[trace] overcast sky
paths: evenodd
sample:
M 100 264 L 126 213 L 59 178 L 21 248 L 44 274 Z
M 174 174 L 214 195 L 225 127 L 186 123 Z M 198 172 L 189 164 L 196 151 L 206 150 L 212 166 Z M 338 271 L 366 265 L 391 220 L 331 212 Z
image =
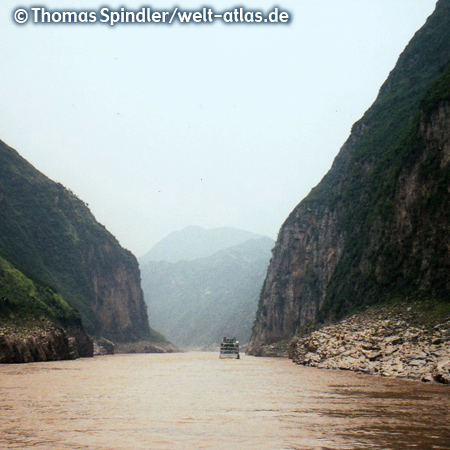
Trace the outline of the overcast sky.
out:
M 276 6 L 291 13 L 289 25 L 228 25 L 218 22 L 208 25 L 117 25 L 113 28 L 103 24 L 77 25 L 16 25 L 11 16 L 18 7 L 43 6 L 50 10 L 98 10 L 102 7 L 136 9 L 146 5 L 161 10 L 202 8 L 203 2 L 88 1 L 46 0 L 37 2 L 2 0 L 0 6 L 0 53 L 2 60 L 0 91 L 0 138 L 53 180 L 60 182 L 88 203 L 92 212 L 122 243 L 139 257 L 170 232 L 192 225 L 211 227 L 230 226 L 274 237 L 293 207 L 323 178 L 355 122 L 373 102 L 380 87 L 408 42 L 433 11 L 436 0 L 258 0 L 209 2 L 217 12 L 240 6 L 265 12 Z

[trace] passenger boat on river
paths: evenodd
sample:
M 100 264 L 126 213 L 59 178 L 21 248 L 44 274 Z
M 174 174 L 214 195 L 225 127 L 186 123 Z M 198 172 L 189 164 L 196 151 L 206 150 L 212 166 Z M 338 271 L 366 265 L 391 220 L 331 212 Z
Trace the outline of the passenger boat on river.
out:
M 237 341 L 235 337 L 231 338 L 228 338 L 224 337 L 222 342 L 220 345 L 220 353 L 219 357 L 223 359 L 225 358 L 232 359 L 240 359 L 239 350 L 239 341 Z

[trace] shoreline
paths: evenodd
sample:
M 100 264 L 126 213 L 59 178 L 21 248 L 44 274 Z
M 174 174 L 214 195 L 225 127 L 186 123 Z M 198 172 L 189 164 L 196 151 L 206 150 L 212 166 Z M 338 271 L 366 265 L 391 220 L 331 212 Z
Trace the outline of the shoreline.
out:
M 450 317 L 430 324 L 421 323 L 421 312 L 410 306 L 387 305 L 373 308 L 362 313 L 354 315 L 336 324 L 322 327 L 306 336 L 294 338 L 289 345 L 288 354 L 295 364 L 320 368 L 346 370 L 367 374 L 440 383 L 450 385 Z

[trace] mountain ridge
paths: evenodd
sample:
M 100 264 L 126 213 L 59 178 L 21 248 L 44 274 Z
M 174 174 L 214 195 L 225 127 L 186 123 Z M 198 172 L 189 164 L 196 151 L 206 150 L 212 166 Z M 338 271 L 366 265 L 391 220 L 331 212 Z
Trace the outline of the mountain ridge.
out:
M 251 239 L 232 247 L 220 250 L 209 256 L 191 260 L 184 260 L 173 263 L 166 261 L 151 261 L 141 266 L 143 288 L 151 321 L 170 340 L 180 347 L 197 348 L 211 347 L 220 343 L 224 335 L 238 337 L 242 344 L 248 342 L 257 306 L 259 293 L 266 271 L 274 241 L 266 236 L 258 239 Z
M 0 281 L 3 280 L 2 291 L 11 289 L 11 293 L 2 296 L 8 299 L 1 305 L 0 314 L 2 321 L 16 322 L 28 315 L 30 320 L 38 319 L 42 315 L 58 326 L 64 326 L 67 321 L 81 328 L 81 322 L 87 332 L 95 337 L 103 337 L 119 342 L 126 342 L 152 338 L 154 332 L 149 327 L 146 309 L 140 284 L 140 273 L 136 258 L 127 250 L 121 247 L 116 238 L 97 222 L 86 204 L 64 186 L 49 179 L 4 142 L 0 141 L 0 255 L 3 261 L 0 268 Z M 30 306 L 33 315 L 26 313 L 26 303 Z
M 231 227 L 222 227 L 206 229 L 198 226 L 188 226 L 183 229 L 171 233 L 160 241 L 145 254 L 139 258 L 139 263 L 144 264 L 150 261 L 160 261 L 177 262 L 183 260 L 192 260 L 209 256 L 220 250 L 237 245 L 249 239 L 257 239 L 263 236 L 243 230 Z
M 431 101 L 431 97 L 449 99 L 450 92 L 436 89 L 436 85 L 444 86 L 450 58 L 450 39 L 447 32 L 450 4 L 449 0 L 439 0 L 435 11 L 411 40 L 383 85 L 375 102 L 352 128 L 351 134 L 336 157 L 330 170 L 303 201 L 291 213 L 281 228 L 261 295 L 257 315 L 249 349 L 251 354 L 260 354 L 265 346 L 307 332 L 321 324 L 339 320 L 358 308 L 395 298 L 407 301 L 421 297 L 444 301 L 450 300 L 450 287 L 443 274 L 449 269 L 449 257 L 439 246 L 438 241 L 448 242 L 447 215 L 444 205 L 448 205 L 448 176 L 447 106 Z M 436 174 L 438 180 L 434 182 L 426 171 Z M 435 125 L 429 123 L 430 114 L 435 114 Z

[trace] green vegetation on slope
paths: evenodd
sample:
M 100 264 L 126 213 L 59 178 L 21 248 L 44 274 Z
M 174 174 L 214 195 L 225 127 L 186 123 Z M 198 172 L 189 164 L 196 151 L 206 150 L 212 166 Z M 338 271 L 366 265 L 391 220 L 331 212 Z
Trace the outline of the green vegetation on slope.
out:
M 450 293 L 444 280 L 447 276 L 443 272 L 450 268 L 446 250 L 438 251 L 441 239 L 445 240 L 446 224 L 450 223 L 450 209 L 441 207 L 448 201 L 448 186 L 450 178 L 450 167 L 440 167 L 440 152 L 428 153 L 424 159 L 422 153 L 424 143 L 419 131 L 420 125 L 426 121 L 426 116 L 443 100 L 450 101 L 450 65 L 418 104 L 423 107 L 406 126 L 397 132 L 398 143 L 386 146 L 386 150 L 372 171 L 368 172 L 360 186 L 355 182 L 356 200 L 349 198 L 352 189 L 346 191 L 343 201 L 348 209 L 344 224 L 348 237 L 345 252 L 337 267 L 329 287 L 323 310 L 324 316 L 340 318 L 359 302 L 378 302 L 397 297 L 410 300 L 431 297 L 438 301 L 450 301 Z M 413 165 L 418 174 L 418 181 L 430 190 L 407 211 L 412 230 L 411 235 L 404 235 L 402 230 L 395 229 L 394 218 L 398 206 L 395 202 L 401 174 L 412 170 Z M 433 260 L 427 263 L 435 266 L 426 289 L 420 285 L 424 277 L 424 255 L 426 248 L 433 249 Z M 362 271 L 361 261 L 367 257 L 372 262 L 371 271 Z M 425 233 L 426 242 L 417 243 L 414 234 Z M 369 252 L 375 238 L 378 247 Z M 365 195 L 366 202 L 358 201 Z M 422 244 L 421 252 L 415 248 Z M 395 234 L 401 241 L 395 242 Z M 367 188 L 372 188 L 372 193 L 367 192 Z M 364 225 L 355 224 L 355 219 Z M 356 300 L 354 292 L 359 294 Z
M 450 100 L 450 38 L 448 34 L 448 19 L 450 15 L 450 1 L 440 1 L 435 12 L 422 30 L 417 33 L 399 59 L 396 67 L 382 88 L 376 102 L 353 128 L 352 133 L 357 142 L 350 150 L 344 148 L 329 173 L 305 200 L 306 205 L 310 203 L 339 211 L 341 228 L 346 235 L 345 248 L 330 283 L 320 317 L 334 319 L 342 317 L 354 306 L 366 302 L 375 303 L 394 296 L 414 298 L 431 296 L 440 300 L 450 301 L 448 289 L 438 289 L 440 273 L 436 273 L 436 278 L 427 292 L 418 288 L 423 253 L 413 252 L 411 246 L 406 240 L 397 245 L 391 240 L 397 231 L 392 223 L 396 208 L 395 199 L 400 174 L 417 162 L 419 150 L 423 144 L 418 131 L 420 122 L 441 100 Z M 439 177 L 445 185 L 450 178 L 449 168 L 439 170 L 438 156 L 434 154 L 421 163 L 420 172 L 424 178 Z M 433 217 L 435 207 L 447 199 L 440 186 L 423 205 L 415 204 L 416 222 L 427 216 Z M 450 216 L 443 209 L 438 220 L 449 223 Z M 371 270 L 364 269 L 364 262 L 368 259 L 371 264 Z M 444 257 L 437 263 L 447 265 Z M 374 249 L 374 240 L 379 241 Z M 417 222 L 417 233 L 421 226 Z
M 102 225 L 97 222 L 86 204 L 79 199 L 69 190 L 47 178 L 24 159 L 13 149 L 0 141 L 0 254 L 16 268 L 35 283 L 39 280 L 64 299 L 80 313 L 86 331 L 93 335 L 100 335 L 121 341 L 147 339 L 149 330 L 145 306 L 139 284 L 139 271 L 136 259 L 130 252 L 122 248 L 114 237 Z M 129 317 L 111 317 L 111 312 Z M 128 324 L 121 328 L 121 323 Z
M 450 67 L 448 65 L 436 82 L 431 86 L 426 95 L 421 102 L 421 108 L 424 113 L 428 115 L 441 102 L 450 100 Z
M 254 332 L 255 347 L 315 326 L 319 322 L 336 321 L 355 309 L 396 299 L 406 303 L 420 300 L 450 303 L 450 247 L 448 227 L 450 220 L 450 165 L 444 149 L 450 145 L 447 131 L 450 117 L 450 36 L 448 29 L 450 14 L 450 0 L 440 0 L 433 14 L 411 40 L 381 89 L 375 103 L 353 127 L 349 138 L 342 148 L 326 176 L 295 209 L 283 225 L 261 296 Z
M 25 161 L 12 149 L 0 142 L 0 164 L 2 171 L 0 178 L 0 206 L 2 213 L 0 224 L 0 250 L 17 268 L 30 277 L 43 280 L 56 292 L 61 292 L 82 315 L 84 324 L 89 331 L 93 332 L 96 327 L 95 316 L 88 301 L 89 295 L 85 271 L 83 271 L 81 253 L 82 247 L 96 238 L 86 231 L 90 227 L 97 232 L 100 227 L 93 219 L 85 205 L 61 185 L 50 181 Z
M 31 319 L 40 318 L 48 319 L 52 322 L 65 326 L 80 323 L 80 317 L 59 294 L 54 293 L 50 288 L 38 282 L 32 281 L 14 267 L 4 259 L 0 257 L 0 321 L 6 321 L 23 323 Z

